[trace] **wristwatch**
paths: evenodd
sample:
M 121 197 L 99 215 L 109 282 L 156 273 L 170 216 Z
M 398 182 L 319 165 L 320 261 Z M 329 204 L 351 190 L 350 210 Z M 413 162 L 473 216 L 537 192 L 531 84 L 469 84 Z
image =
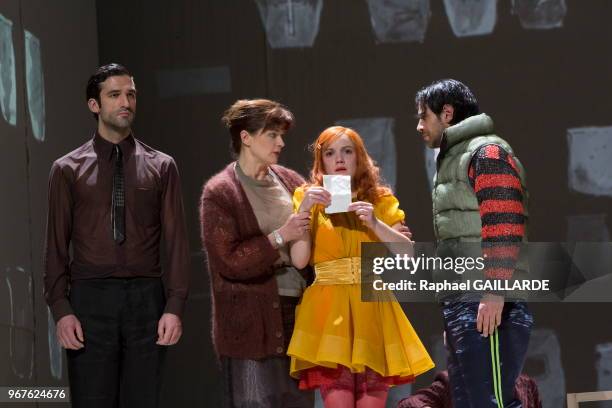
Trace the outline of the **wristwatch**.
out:
M 284 244 L 284 240 L 282 236 L 278 231 L 279 230 L 275 230 L 272 232 L 274 240 L 278 248 L 282 247 Z

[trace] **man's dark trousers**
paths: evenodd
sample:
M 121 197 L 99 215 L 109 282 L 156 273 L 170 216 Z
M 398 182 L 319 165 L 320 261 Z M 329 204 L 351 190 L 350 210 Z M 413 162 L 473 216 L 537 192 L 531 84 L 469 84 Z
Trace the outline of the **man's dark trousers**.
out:
M 514 394 L 515 381 L 521 373 L 529 341 L 533 318 L 524 302 L 506 302 L 502 314 L 502 321 L 495 334 L 485 338 L 477 330 L 476 324 L 479 302 L 450 301 L 442 303 L 447 347 L 449 352 L 448 367 L 454 408 L 520 408 L 521 404 Z
M 72 403 L 74 408 L 157 407 L 161 378 L 161 366 L 166 347 L 156 345 L 158 322 L 163 312 L 165 300 L 162 282 L 159 278 L 102 279 L 80 280 L 72 283 L 70 291 L 70 302 L 83 329 L 85 347 L 77 351 L 68 350 L 68 366 Z

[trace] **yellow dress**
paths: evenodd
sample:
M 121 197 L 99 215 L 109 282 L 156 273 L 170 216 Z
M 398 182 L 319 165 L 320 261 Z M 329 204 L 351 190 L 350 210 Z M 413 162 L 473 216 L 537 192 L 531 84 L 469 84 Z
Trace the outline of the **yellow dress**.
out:
M 297 309 L 295 326 L 287 354 L 291 357 L 290 374 L 299 379 L 301 371 L 317 366 L 335 369 L 340 363 L 355 373 L 364 372 L 366 366 L 385 377 L 412 378 L 434 367 L 433 362 L 393 294 L 389 292 L 377 292 L 382 302 L 361 302 L 361 285 L 358 277 L 351 279 L 351 274 L 355 275 L 355 267 L 361 255 L 361 242 L 376 242 L 377 238 L 357 217 L 354 212 L 326 215 L 321 205 L 312 208 L 311 231 L 313 238 L 310 264 L 315 266 L 317 277 L 314 284 L 307 288 Z M 391 226 L 404 220 L 404 212 L 400 209 L 398 200 L 392 195 L 381 197 L 374 209 L 375 217 Z M 294 208 L 298 208 L 304 197 L 304 190 L 298 187 L 293 196 Z

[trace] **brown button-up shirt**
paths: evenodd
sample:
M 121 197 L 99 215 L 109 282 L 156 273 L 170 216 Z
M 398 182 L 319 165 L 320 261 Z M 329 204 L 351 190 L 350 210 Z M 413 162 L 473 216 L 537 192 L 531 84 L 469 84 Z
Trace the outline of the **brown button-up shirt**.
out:
M 46 299 L 56 321 L 65 315 L 73 313 L 67 296 L 70 282 L 83 279 L 106 278 L 162 277 L 167 299 L 165 312 L 181 316 L 188 290 L 190 253 L 186 231 L 179 174 L 173 158 L 151 148 L 130 135 L 119 144 L 122 151 L 125 182 L 125 241 L 120 245 L 113 240 L 111 225 L 111 210 L 113 167 L 113 145 L 96 133 L 93 139 L 67 155 L 55 161 L 51 169 L 49 181 L 49 202 L 44 282 Z M 163 273 L 160 263 L 160 243 L 163 236 L 169 265 Z M 72 258 L 69 250 L 72 244 Z

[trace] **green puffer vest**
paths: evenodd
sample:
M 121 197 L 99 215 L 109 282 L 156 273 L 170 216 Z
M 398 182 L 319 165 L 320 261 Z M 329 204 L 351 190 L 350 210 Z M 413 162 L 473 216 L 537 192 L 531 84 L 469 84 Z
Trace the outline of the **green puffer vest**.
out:
M 469 181 L 468 174 L 469 166 L 474 154 L 483 146 L 493 144 L 501 147 L 512 156 L 517 166 L 523 191 L 523 205 L 525 209 L 525 216 L 528 217 L 527 211 L 528 197 L 525 172 L 522 165 L 507 142 L 494 134 L 493 120 L 485 114 L 480 114 L 466 119 L 446 129 L 444 137 L 446 145 L 444 151 L 440 152 L 437 161 L 437 173 L 434 180 L 434 188 L 432 193 L 434 229 L 436 238 L 439 242 L 450 239 L 457 239 L 463 242 L 480 242 L 482 227 L 477 197 Z
M 469 181 L 468 172 L 470 163 L 475 153 L 483 146 L 493 144 L 501 147 L 512 156 L 518 169 L 523 192 L 523 205 L 525 210 L 526 224 L 528 217 L 528 194 L 524 168 L 507 142 L 494 134 L 493 120 L 487 114 L 480 114 L 468 118 L 446 129 L 444 136 L 445 144 L 437 159 L 437 173 L 434 180 L 434 188 L 432 194 L 434 231 L 438 242 L 437 255 L 441 257 L 468 257 L 475 258 L 481 256 L 481 234 L 482 226 L 476 194 Z M 466 273 L 462 276 L 451 273 L 437 271 L 434 275 L 437 279 L 477 279 L 482 277 L 481 272 Z M 528 266 L 526 250 L 524 247 L 515 267 L 515 277 L 528 271 Z M 527 228 L 522 242 L 527 242 Z

